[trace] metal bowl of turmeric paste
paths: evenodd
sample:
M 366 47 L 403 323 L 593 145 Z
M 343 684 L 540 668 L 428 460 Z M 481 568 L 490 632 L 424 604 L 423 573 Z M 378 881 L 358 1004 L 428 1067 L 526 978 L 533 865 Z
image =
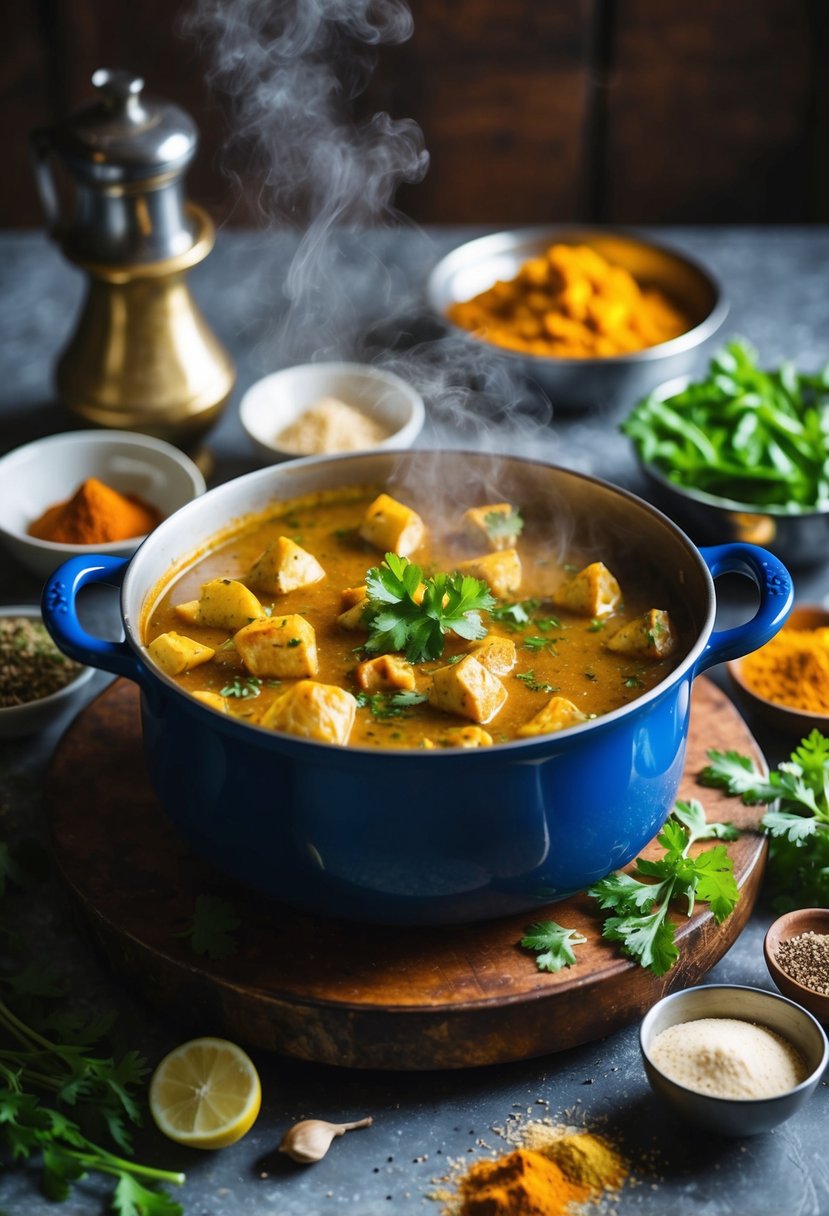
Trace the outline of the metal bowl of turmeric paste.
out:
M 726 664 L 729 675 L 740 699 L 751 713 L 780 733 L 792 737 L 803 738 L 815 728 L 829 736 L 829 612 L 817 605 L 797 605 L 792 611 L 784 627 L 777 636 L 758 650 Z
M 668 378 L 690 373 L 699 360 L 701 347 L 720 329 L 729 310 L 721 286 L 711 272 L 683 253 L 626 232 L 596 229 L 538 227 L 492 234 L 467 242 L 452 251 L 433 268 L 425 289 L 430 310 L 456 334 L 468 338 L 473 368 L 476 353 L 502 360 L 542 390 L 559 410 L 610 410 L 630 404 Z

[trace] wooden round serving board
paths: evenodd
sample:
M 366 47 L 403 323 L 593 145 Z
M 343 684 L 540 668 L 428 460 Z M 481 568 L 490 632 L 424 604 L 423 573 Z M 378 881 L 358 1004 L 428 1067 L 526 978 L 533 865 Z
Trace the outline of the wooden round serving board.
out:
M 306 1060 L 354 1067 L 412 1070 L 465 1067 L 540 1056 L 598 1038 L 633 1020 L 665 992 L 695 984 L 728 949 L 747 921 L 760 887 L 766 844 L 756 829 L 762 810 L 695 784 L 708 748 L 735 749 L 765 764 L 757 745 L 728 698 L 703 677 L 695 682 L 687 762 L 679 797 L 701 799 L 709 819 L 728 819 L 747 830 L 729 847 L 742 896 L 734 913 L 719 927 L 702 904 L 690 919 L 679 916 L 680 960 L 666 977 L 658 978 L 621 956 L 616 946 L 602 940 L 597 904 L 583 895 L 514 917 L 461 927 L 409 929 L 356 924 L 308 916 L 260 896 L 223 877 L 194 854 L 169 825 L 147 782 L 143 760 L 137 690 L 127 681 L 117 681 L 83 711 L 59 744 L 49 773 L 47 805 L 57 863 L 114 969 L 128 977 L 155 1007 L 192 1028 Z M 208 894 L 229 901 L 242 923 L 232 934 L 237 950 L 219 961 L 197 953 L 185 935 L 198 896 Z M 578 965 L 554 975 L 537 971 L 533 955 L 518 946 L 529 923 L 551 918 L 584 934 L 588 942 L 577 949 Z

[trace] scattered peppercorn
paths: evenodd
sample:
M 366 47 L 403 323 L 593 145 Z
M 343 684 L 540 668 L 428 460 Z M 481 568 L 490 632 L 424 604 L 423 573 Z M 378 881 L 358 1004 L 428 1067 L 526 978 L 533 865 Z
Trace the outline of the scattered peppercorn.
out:
M 775 956 L 780 968 L 791 978 L 812 991 L 829 996 L 829 935 L 806 931 L 780 943 Z
M 69 659 L 57 649 L 41 621 L 26 617 L 0 617 L 0 707 L 11 707 L 37 700 L 57 692 L 77 677 L 82 669 L 81 665 Z

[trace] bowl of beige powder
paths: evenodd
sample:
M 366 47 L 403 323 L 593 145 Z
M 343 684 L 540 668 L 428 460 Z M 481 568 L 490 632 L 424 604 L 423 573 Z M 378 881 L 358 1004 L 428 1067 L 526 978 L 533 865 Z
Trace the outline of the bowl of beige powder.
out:
M 786 998 L 765 990 L 733 985 L 704 985 L 669 995 L 658 1002 L 643 1019 L 639 1038 L 645 1071 L 654 1093 L 684 1118 L 712 1132 L 742 1137 L 768 1131 L 793 1115 L 814 1092 L 829 1061 L 829 1043 L 820 1024 L 808 1011 Z
M 242 426 L 259 455 L 270 463 L 305 456 L 394 448 L 410 447 L 423 427 L 425 411 L 421 395 L 401 377 L 380 367 L 349 362 L 327 362 L 293 366 L 263 377 L 246 391 L 239 406 Z

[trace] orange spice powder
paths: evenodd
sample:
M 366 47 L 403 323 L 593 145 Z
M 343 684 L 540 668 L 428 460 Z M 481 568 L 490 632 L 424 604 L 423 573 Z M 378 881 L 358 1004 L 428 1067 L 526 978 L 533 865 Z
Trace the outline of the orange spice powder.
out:
M 819 714 L 829 714 L 829 627 L 802 630 L 784 627 L 771 641 L 742 660 L 739 670 L 747 686 L 758 696 L 785 706 Z
M 556 1162 L 539 1152 L 520 1148 L 496 1160 L 479 1162 L 471 1167 L 460 1182 L 461 1205 L 458 1216 L 564 1216 L 570 1206 L 587 1200 L 591 1194 L 590 1186 L 569 1179 Z
M 160 520 L 160 513 L 134 495 L 125 496 L 94 477 L 83 482 L 69 500 L 51 506 L 28 527 L 28 534 L 38 539 L 69 544 L 97 544 L 129 539 L 143 535 L 152 530 Z

